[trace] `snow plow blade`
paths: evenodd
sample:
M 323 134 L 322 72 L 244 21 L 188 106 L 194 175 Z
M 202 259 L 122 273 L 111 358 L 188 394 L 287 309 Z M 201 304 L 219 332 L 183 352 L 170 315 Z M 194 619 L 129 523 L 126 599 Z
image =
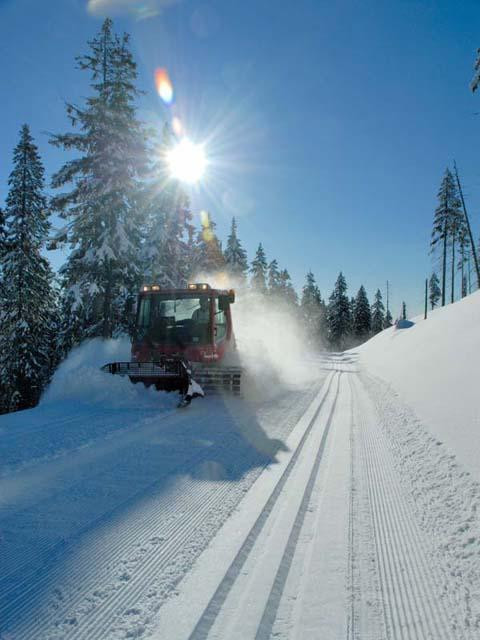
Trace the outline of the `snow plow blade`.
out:
M 191 381 L 191 374 L 188 363 L 181 358 L 167 357 L 163 357 L 156 361 L 148 362 L 116 362 L 103 365 L 101 370 L 114 375 L 126 376 L 134 383 L 143 383 L 146 387 L 155 386 L 156 390 L 174 391 L 178 391 L 183 394 L 186 394 Z

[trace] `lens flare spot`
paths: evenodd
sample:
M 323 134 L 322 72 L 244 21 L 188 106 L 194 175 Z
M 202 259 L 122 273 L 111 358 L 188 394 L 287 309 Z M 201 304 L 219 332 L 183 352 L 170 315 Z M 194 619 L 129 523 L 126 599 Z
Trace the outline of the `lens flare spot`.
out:
M 173 101 L 174 94 L 173 90 L 173 86 L 170 79 L 168 72 L 165 68 L 158 68 L 155 72 L 155 83 L 158 94 L 165 104 L 170 105 Z
M 195 144 L 187 138 L 183 138 L 167 155 L 167 159 L 172 177 L 187 183 L 194 183 L 199 181 L 203 177 L 207 163 L 205 153 L 202 145 Z
M 172 118 L 172 128 L 177 137 L 178 137 L 182 136 L 184 132 L 182 123 L 181 123 L 180 119 L 176 116 Z

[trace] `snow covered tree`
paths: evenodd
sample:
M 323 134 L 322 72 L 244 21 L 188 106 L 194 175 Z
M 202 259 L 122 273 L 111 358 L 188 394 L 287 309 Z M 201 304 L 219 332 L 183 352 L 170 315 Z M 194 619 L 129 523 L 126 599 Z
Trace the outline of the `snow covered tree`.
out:
M 364 286 L 362 284 L 358 291 L 355 301 L 353 324 L 353 329 L 355 337 L 360 340 L 364 340 L 369 336 L 371 329 L 371 313 L 370 306 Z
M 314 275 L 310 270 L 306 277 L 306 282 L 302 290 L 301 305 L 301 311 L 308 339 L 312 344 L 317 345 L 321 343 L 324 315 L 325 311 L 319 288 L 316 283 Z
M 273 295 L 278 294 L 281 287 L 280 272 L 278 266 L 278 261 L 275 259 L 270 262 L 268 266 L 268 287 L 269 293 Z
M 144 234 L 141 255 L 143 277 L 144 281 L 159 284 L 166 287 L 178 287 L 185 286 L 191 273 L 193 260 L 191 242 L 194 231 L 188 197 L 178 181 L 169 176 L 167 157 L 173 143 L 169 126 L 165 125 L 159 147 L 153 151 L 152 156 L 158 159 L 152 165 L 148 173 L 148 180 L 143 191 L 142 206 L 144 218 Z
M 292 283 L 290 275 L 287 269 L 280 270 L 279 279 L 279 287 L 278 292 L 281 299 L 287 303 L 294 306 L 298 305 L 298 297 Z
M 250 271 L 252 275 L 251 280 L 251 285 L 254 290 L 261 293 L 266 293 L 267 262 L 265 253 L 261 242 L 257 249 L 254 259 L 251 264 Z
M 333 291 L 330 296 L 327 311 L 327 322 L 328 334 L 330 342 L 334 348 L 343 349 L 350 331 L 351 322 L 350 313 L 350 304 L 347 294 L 347 284 L 342 272 L 340 272 Z
M 454 251 L 455 241 L 455 236 L 458 228 L 459 220 L 464 217 L 460 207 L 461 206 L 453 176 L 447 167 L 438 194 L 439 205 L 435 211 L 431 242 L 431 250 L 434 251 L 440 242 L 442 249 L 441 259 L 442 265 L 442 306 L 444 306 L 446 301 L 446 277 L 447 251 L 449 240 L 453 239 L 452 247 Z M 452 280 L 452 292 L 453 290 L 453 278 Z
M 41 252 L 49 230 L 49 213 L 44 188 L 44 169 L 37 149 L 28 126 L 24 125 L 21 130 L 19 142 L 14 151 L 12 172 L 9 178 L 9 190 L 6 201 L 6 243 L 3 257 L 2 280 L 3 301 L 0 310 L 0 403 L 6 411 L 34 406 L 38 401 L 40 395 L 52 372 L 52 367 L 56 306 L 55 295 L 52 286 L 53 276 L 48 262 Z
M 194 249 L 194 255 L 193 262 L 194 268 L 192 276 L 200 275 L 207 276 L 212 276 L 225 268 L 225 260 L 220 242 L 215 234 L 216 223 L 212 220 L 211 215 L 207 212 L 202 212 L 201 221 L 201 227 L 199 231 Z
M 391 313 L 389 309 L 387 309 L 385 316 L 384 325 L 384 329 L 391 327 L 393 324 L 393 319 Z
M 232 219 L 231 231 L 227 239 L 227 245 L 224 254 L 225 261 L 228 274 L 237 282 L 244 283 L 246 279 L 246 275 L 248 271 L 248 266 L 247 253 L 243 248 L 237 234 L 237 224 L 234 216 Z
M 474 66 L 474 75 L 472 79 L 470 84 L 470 88 L 473 93 L 477 90 L 480 84 L 480 48 L 478 49 L 477 50 L 477 57 Z
M 383 304 L 383 300 L 381 292 L 378 288 L 377 290 L 374 302 L 372 306 L 372 317 L 371 328 L 374 335 L 382 331 L 385 327 L 385 309 Z
M 438 277 L 434 271 L 430 277 L 429 284 L 429 298 L 432 311 L 437 305 L 439 300 L 441 296 L 441 290 L 440 290 Z
M 90 73 L 92 93 L 83 108 L 67 102 L 67 115 L 76 131 L 52 136 L 50 141 L 55 146 L 80 155 L 67 161 L 52 179 L 52 186 L 58 189 L 71 184 L 71 189 L 55 196 L 52 203 L 61 216 L 69 220 L 67 236 L 71 251 L 61 271 L 63 290 L 63 310 L 68 331 L 64 341 L 69 344 L 88 336 L 102 336 L 106 338 L 131 328 L 135 297 L 141 280 L 140 253 L 142 219 L 139 213 L 140 185 L 139 180 L 146 168 L 145 144 L 146 135 L 136 116 L 135 100 L 139 93 L 135 85 L 137 74 L 136 66 L 129 48 L 129 35 L 120 36 L 113 33 L 111 19 L 105 19 L 99 34 L 89 43 L 90 52 L 77 58 L 79 69 Z

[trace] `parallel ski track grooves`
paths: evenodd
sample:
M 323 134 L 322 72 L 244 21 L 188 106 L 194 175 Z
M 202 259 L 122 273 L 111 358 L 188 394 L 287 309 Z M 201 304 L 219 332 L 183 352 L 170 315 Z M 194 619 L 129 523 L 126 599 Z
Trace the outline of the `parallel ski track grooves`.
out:
M 278 610 L 295 552 L 300 534 L 318 475 L 320 466 L 333 419 L 340 389 L 342 371 L 337 376 L 338 383 L 331 409 L 324 429 L 319 447 L 297 513 L 270 591 L 256 634 L 255 640 L 267 640 L 271 637 L 273 626 L 277 616 Z
M 308 425 L 296 449 L 283 473 L 236 555 L 191 634 L 189 640 L 202 640 L 206 639 L 230 591 L 242 569 L 278 498 L 295 465 L 322 408 L 330 392 L 334 378 L 339 379 L 340 375 L 338 372 L 333 372 L 329 380 L 327 389 L 318 407 Z M 339 384 L 337 389 L 333 405 L 335 405 L 338 394 Z
M 139 538 L 144 531 L 149 533 L 150 538 L 157 536 L 165 538 L 172 533 L 178 532 L 179 528 L 183 532 L 185 526 L 191 536 L 192 527 L 198 522 L 190 518 L 199 511 L 203 514 L 209 512 L 214 505 L 221 503 L 224 495 L 229 489 L 231 484 L 229 481 L 223 481 L 221 490 L 217 489 L 215 496 L 219 498 L 202 504 L 192 513 L 187 510 L 184 519 L 166 522 L 162 521 L 160 528 L 152 531 L 151 526 L 151 520 L 164 511 L 165 505 L 160 503 L 155 510 L 150 513 L 151 517 L 145 520 L 142 527 L 138 527 L 138 522 L 126 529 L 121 539 L 122 543 L 117 547 L 114 555 L 109 555 L 109 563 L 121 560 L 125 552 L 132 548 L 133 541 Z M 19 589 L 16 598 L 6 600 L 9 606 L 8 617 L 13 615 L 17 617 L 30 606 L 30 599 L 25 600 L 25 594 L 30 591 L 33 599 L 39 585 L 62 575 L 63 567 L 56 567 L 50 571 L 44 571 L 40 579 L 30 583 L 30 589 L 26 584 L 24 589 Z M 98 563 L 101 559 L 102 553 L 100 549 L 89 557 L 88 564 L 83 566 L 82 580 L 87 580 L 98 573 Z M 125 507 L 125 505 L 134 503 L 137 498 L 152 491 L 159 482 L 158 480 L 143 488 L 136 494 L 123 503 L 114 508 L 114 512 Z M 211 451 L 207 450 L 181 464 L 175 471 L 177 473 L 194 462 L 198 464 L 206 455 L 211 455 Z M 91 523 L 74 537 L 79 538 L 90 530 L 97 522 L 105 519 L 105 514 L 102 514 L 99 519 Z M 80 592 L 77 598 L 72 601 L 74 606 L 80 604 L 86 593 Z M 159 550 L 154 546 L 144 559 L 153 555 L 160 556 Z M 10 607 L 13 601 L 21 599 L 19 605 L 12 611 Z M 189 484 L 193 487 L 198 485 L 198 481 L 190 480 Z M 71 630 L 76 639 L 79 628 L 75 627 L 75 631 Z M 32 625 L 33 629 L 38 629 L 38 619 Z M 52 619 L 59 614 L 55 612 L 48 616 Z M 105 601 L 100 604 L 100 608 L 104 606 Z M 95 636 L 90 634 L 87 638 L 92 638 Z M 131 585 L 134 581 L 130 581 L 127 586 Z
M 112 591 L 107 598 L 101 601 L 89 615 L 87 620 L 81 619 L 79 624 L 64 632 L 60 637 L 91 640 L 104 637 L 105 628 L 102 624 L 106 618 L 111 622 L 112 612 L 121 614 L 130 603 L 150 586 L 149 579 L 157 574 L 172 561 L 192 534 L 193 530 L 202 523 L 216 506 L 222 504 L 224 497 L 231 489 L 231 482 L 227 480 L 216 484 L 216 488 L 210 500 L 200 502 L 192 513 L 186 507 L 184 516 L 181 520 L 162 521 L 159 529 L 153 530 L 151 522 L 158 513 L 165 512 L 165 504 L 160 504 L 143 523 L 142 527 L 138 527 L 138 522 L 127 529 L 121 539 L 121 543 L 108 558 L 110 564 L 120 561 L 132 547 L 134 540 L 140 539 L 144 532 L 148 532 L 148 538 L 161 537 L 165 539 L 170 535 L 176 536 L 160 549 L 154 546 L 142 559 L 143 570 L 135 573 L 134 577 L 125 584 L 125 588 Z M 39 580 L 25 584 L 25 588 L 19 590 L 14 600 L 20 600 L 17 607 L 11 609 L 12 599 L 7 600 L 8 619 L 14 618 L 21 619 L 21 614 L 28 611 L 30 601 L 34 599 L 39 585 L 62 576 L 63 567 L 56 567 L 52 570 L 43 572 Z M 82 580 L 87 580 L 98 573 L 98 564 L 101 559 L 101 549 L 89 557 L 88 564 L 83 566 Z M 198 463 L 212 454 L 211 450 L 206 450 L 182 463 L 174 472 L 178 473 L 182 468 L 190 468 L 192 462 Z M 35 637 L 40 621 L 37 619 L 20 630 L 21 636 L 27 638 Z M 115 507 L 113 512 L 136 500 L 139 496 L 149 492 L 159 483 L 157 481 L 145 487 L 125 502 Z M 69 612 L 73 612 L 74 607 L 81 605 L 87 595 L 83 592 L 79 592 L 74 598 L 69 600 Z M 42 627 L 58 618 L 58 611 L 52 610 L 41 615 Z M 75 538 L 79 538 L 92 528 L 95 523 L 89 523 L 87 528 L 79 532 Z M 198 481 L 190 480 L 189 484 L 192 488 L 198 485 Z M 25 593 L 30 591 L 30 597 L 25 600 Z M 105 518 L 105 514 L 101 514 L 100 521 Z M 217 448 L 224 448 L 226 443 Z M 322 401 L 328 392 L 328 388 Z
M 381 450 L 382 437 L 374 437 L 372 430 L 365 423 L 364 412 L 357 412 L 364 448 L 364 462 L 367 474 L 369 499 L 371 507 L 380 580 L 385 609 L 387 637 L 392 640 L 423 640 L 427 638 L 451 640 L 451 636 L 448 631 L 450 625 L 443 607 L 438 605 L 436 586 L 421 543 L 421 536 L 415 526 L 412 515 L 400 490 L 399 481 L 393 469 L 393 460 L 386 459 Z M 391 492 L 390 496 L 386 490 L 386 485 Z
M 355 453 L 354 449 L 355 445 L 354 428 L 354 404 L 352 383 L 351 380 L 352 376 L 348 376 L 350 395 L 350 433 L 349 437 L 350 451 L 350 488 L 349 505 L 348 528 L 348 565 L 347 569 L 348 593 L 350 600 L 350 605 L 347 620 L 347 640 L 354 640 L 356 636 L 356 606 L 355 583 L 355 544 L 356 540 L 355 523 L 355 494 L 356 490 L 355 483 Z

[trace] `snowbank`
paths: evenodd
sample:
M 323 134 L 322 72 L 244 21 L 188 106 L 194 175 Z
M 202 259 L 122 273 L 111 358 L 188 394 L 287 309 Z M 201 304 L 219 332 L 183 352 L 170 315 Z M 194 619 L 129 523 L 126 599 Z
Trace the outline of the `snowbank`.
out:
M 476 477 L 480 480 L 480 404 L 479 400 L 480 362 L 480 292 L 476 292 L 460 301 L 429 313 L 427 320 L 415 318 L 415 324 L 407 329 L 392 328 L 382 332 L 357 349 L 361 362 L 368 372 L 382 378 L 392 386 L 415 412 L 430 432 L 443 442 Z

